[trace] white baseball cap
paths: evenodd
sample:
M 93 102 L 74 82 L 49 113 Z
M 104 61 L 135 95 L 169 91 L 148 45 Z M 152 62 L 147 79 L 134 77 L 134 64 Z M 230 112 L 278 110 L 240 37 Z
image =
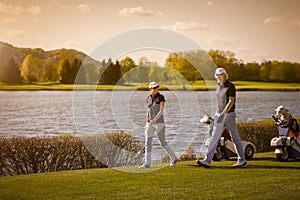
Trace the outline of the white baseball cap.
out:
M 154 88 L 159 86 L 160 85 L 156 82 L 150 82 L 149 84 L 149 88 Z
M 223 68 L 217 68 L 215 71 L 215 75 L 219 75 L 224 74 L 226 75 L 226 79 L 228 79 L 228 75 L 225 69 Z

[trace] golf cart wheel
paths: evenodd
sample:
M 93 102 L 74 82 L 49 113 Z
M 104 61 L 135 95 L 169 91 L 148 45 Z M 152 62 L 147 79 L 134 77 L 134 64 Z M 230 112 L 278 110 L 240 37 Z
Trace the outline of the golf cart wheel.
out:
M 222 152 L 220 148 L 221 147 L 217 147 L 216 151 L 212 159 L 214 161 L 221 161 L 223 156 Z
M 279 154 L 278 152 L 276 155 L 277 160 L 281 162 L 287 162 L 289 157 L 286 147 L 285 149 L 284 147 L 282 152 L 284 153 Z
M 248 159 L 252 159 L 254 154 L 254 147 L 252 145 L 248 144 L 245 149 L 245 158 Z

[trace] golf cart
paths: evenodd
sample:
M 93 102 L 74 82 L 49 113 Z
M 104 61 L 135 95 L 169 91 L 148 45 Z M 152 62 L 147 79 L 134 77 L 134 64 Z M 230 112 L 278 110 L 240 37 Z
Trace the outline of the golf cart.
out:
M 220 140 L 213 158 L 214 161 L 219 161 L 223 158 L 224 159 L 228 159 L 231 157 L 237 157 L 235 146 L 231 138 L 229 131 L 225 128 L 220 139 Z M 241 141 L 245 154 L 245 158 L 248 159 L 254 158 L 253 157 L 255 151 L 255 147 L 251 142 L 245 141 Z M 208 115 L 204 115 L 200 120 L 201 123 L 208 124 L 210 125 L 210 135 L 213 127 L 213 123 L 214 119 Z M 208 138 L 205 143 L 205 146 L 208 147 L 211 141 L 211 138 Z
M 270 143 L 272 147 L 275 147 L 275 152 L 277 160 L 283 162 L 287 162 L 289 158 L 291 158 L 295 159 L 300 156 L 300 145 L 292 134 L 289 134 L 289 127 L 286 127 L 280 120 L 277 116 L 272 115 L 272 117 L 275 121 L 274 123 L 278 128 L 278 137 L 273 137 Z

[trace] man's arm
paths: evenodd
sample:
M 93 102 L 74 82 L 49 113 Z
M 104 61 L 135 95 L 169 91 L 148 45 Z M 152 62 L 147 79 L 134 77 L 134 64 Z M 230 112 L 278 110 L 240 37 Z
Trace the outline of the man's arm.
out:
M 221 114 L 224 115 L 222 114 L 227 114 L 230 110 L 234 104 L 235 100 L 235 97 L 231 96 L 229 96 L 229 100 L 225 108 Z

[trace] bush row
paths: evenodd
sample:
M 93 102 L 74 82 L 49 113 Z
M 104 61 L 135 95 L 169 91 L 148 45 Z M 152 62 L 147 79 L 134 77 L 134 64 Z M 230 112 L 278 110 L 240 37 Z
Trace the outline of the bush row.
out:
M 68 135 L 53 137 L 19 138 L 0 138 L 0 176 L 47 172 L 66 170 L 94 168 L 114 167 L 125 166 L 131 166 L 140 164 L 144 153 L 144 146 L 138 141 L 133 138 L 131 134 L 122 131 L 110 133 L 90 136 L 76 137 Z M 239 134 L 242 140 L 250 141 L 256 146 L 256 152 L 264 152 L 273 150 L 270 144 L 271 139 L 278 135 L 276 126 L 274 126 L 272 120 L 263 120 L 265 121 L 245 122 L 237 122 Z M 181 160 L 195 159 L 195 156 L 190 146 L 186 153 L 180 156 Z
M 64 170 L 111 167 L 122 166 L 136 165 L 142 160 L 143 146 L 129 134 L 124 132 L 116 132 L 114 133 L 101 134 L 92 136 L 78 137 L 67 135 L 55 137 L 16 138 L 0 138 L 0 176 L 16 175 L 23 174 L 46 172 L 50 172 Z
M 265 152 L 274 150 L 274 148 L 270 146 L 270 142 L 272 138 L 278 136 L 278 130 L 276 126 L 274 125 L 274 121 L 270 119 L 261 121 L 245 122 L 238 122 L 237 125 L 239 133 L 241 140 L 243 140 L 251 142 L 255 145 L 256 149 L 256 152 Z

